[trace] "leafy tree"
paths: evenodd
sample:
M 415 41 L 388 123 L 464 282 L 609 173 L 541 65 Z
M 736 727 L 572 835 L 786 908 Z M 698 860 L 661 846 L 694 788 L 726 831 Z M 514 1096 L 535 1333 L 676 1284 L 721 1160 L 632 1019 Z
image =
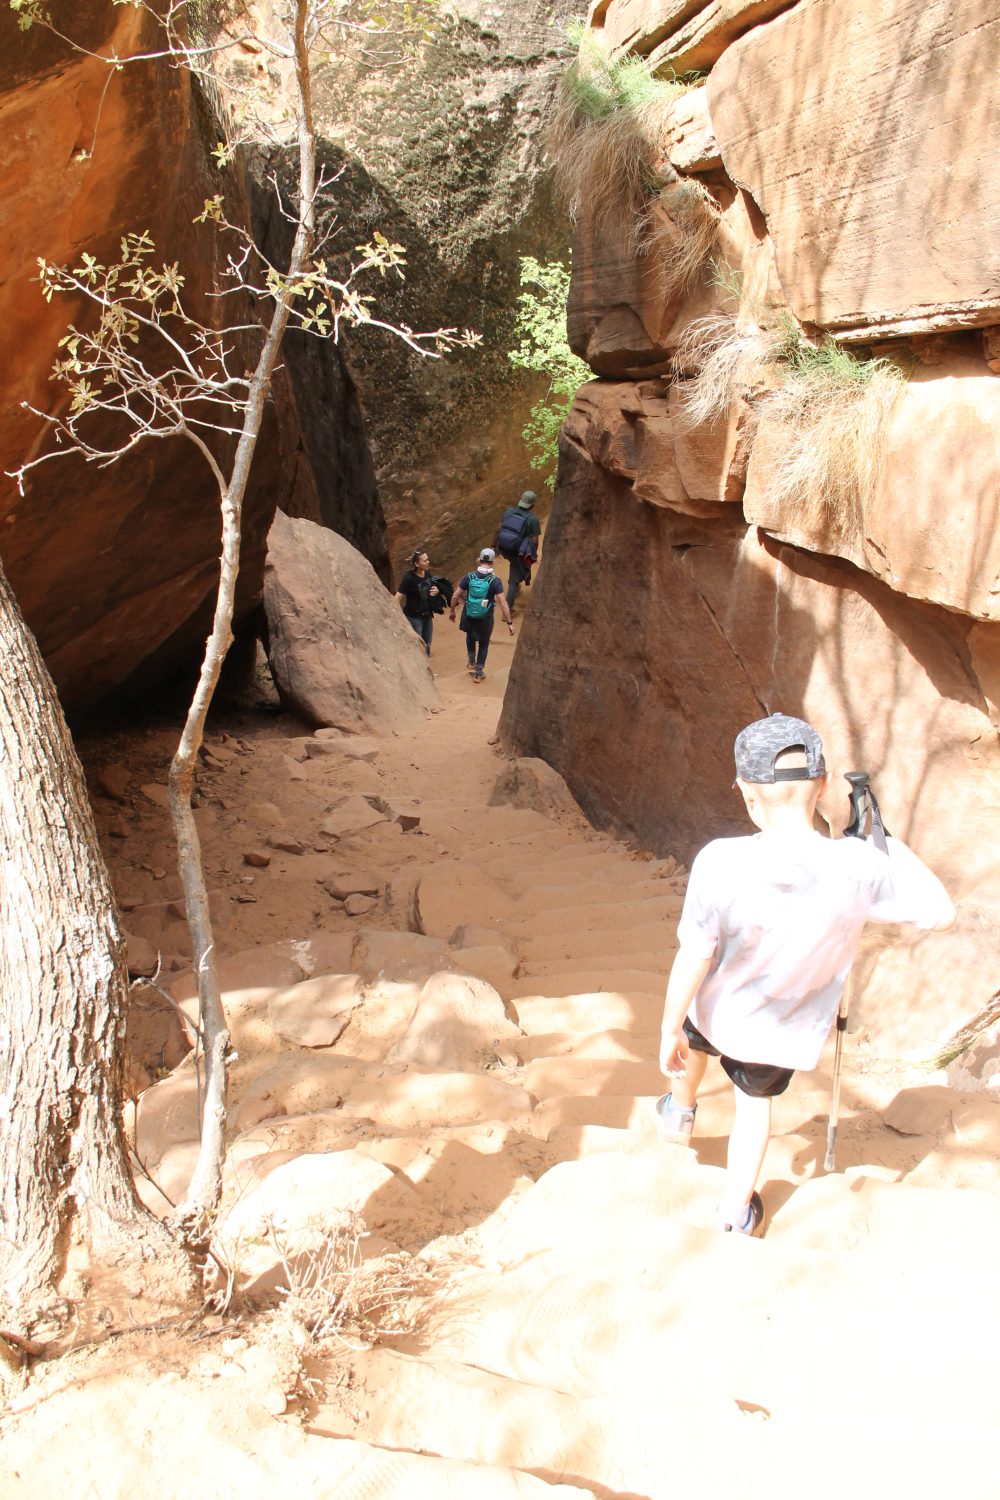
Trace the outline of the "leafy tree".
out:
M 523 439 L 531 455 L 532 468 L 549 470 L 545 482 L 554 489 L 559 433 L 579 387 L 593 377 L 590 367 L 570 350 L 566 334 L 566 309 L 571 271 L 560 262 L 541 263 L 530 257 L 522 257 L 516 333 L 519 343 L 508 355 L 512 365 L 548 376 L 550 386 L 546 395 L 534 404 L 522 432 Z

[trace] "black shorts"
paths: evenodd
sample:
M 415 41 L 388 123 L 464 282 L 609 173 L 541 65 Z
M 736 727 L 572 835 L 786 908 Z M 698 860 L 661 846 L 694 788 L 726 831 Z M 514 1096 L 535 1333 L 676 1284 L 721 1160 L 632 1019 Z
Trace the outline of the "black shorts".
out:
M 694 1050 L 719 1058 L 723 1069 L 729 1078 L 740 1091 L 752 1097 L 769 1098 L 781 1095 L 787 1088 L 792 1078 L 794 1070 L 763 1064 L 740 1062 L 721 1054 L 695 1027 L 688 1018 L 684 1020 L 683 1031 Z

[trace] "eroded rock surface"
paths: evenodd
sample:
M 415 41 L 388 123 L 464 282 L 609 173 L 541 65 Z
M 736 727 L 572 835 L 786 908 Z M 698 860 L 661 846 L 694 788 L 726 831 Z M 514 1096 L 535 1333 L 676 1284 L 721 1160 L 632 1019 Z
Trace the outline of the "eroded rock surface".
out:
M 798 318 L 864 341 L 875 331 L 901 333 L 1000 321 L 1000 192 L 995 141 L 1000 123 L 997 95 L 976 83 L 1000 49 L 1000 17 L 994 0 L 976 0 L 957 8 L 946 0 L 897 0 L 876 7 L 863 0 L 802 0 L 792 10 L 735 42 L 713 68 L 708 86 L 709 106 L 723 161 L 730 176 L 749 190 L 766 219 L 784 292 Z

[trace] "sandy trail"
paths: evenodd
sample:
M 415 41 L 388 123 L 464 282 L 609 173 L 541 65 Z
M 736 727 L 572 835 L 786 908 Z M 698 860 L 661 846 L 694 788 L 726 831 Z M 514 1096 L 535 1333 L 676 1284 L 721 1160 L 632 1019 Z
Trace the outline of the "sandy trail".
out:
M 488 800 L 503 761 L 491 744 L 513 646 L 499 627 L 482 686 L 466 677 L 462 638 L 445 621 L 434 644 L 443 707 L 415 735 L 379 739 L 367 761 L 325 751 L 287 720 L 250 715 L 215 727 L 202 779 L 201 824 L 239 1059 L 233 1070 L 233 1136 L 219 1239 L 265 1306 L 281 1273 L 274 1245 L 306 1264 L 325 1225 L 354 1207 L 371 1230 L 363 1251 L 409 1261 L 436 1282 L 417 1329 L 365 1347 L 356 1337 L 310 1341 L 293 1318 L 238 1309 L 185 1330 L 134 1334 L 39 1370 L 4 1421 L 4 1494 L 126 1497 L 310 1495 L 362 1500 L 586 1494 L 658 1500 L 689 1493 L 766 1495 L 991 1492 L 996 1399 L 992 1374 L 1000 1317 L 993 1263 L 1000 1224 L 1000 1104 L 871 1065 L 863 1046 L 849 1045 L 837 1175 L 822 1174 L 830 1058 L 777 1101 L 762 1191 L 771 1222 L 763 1242 L 721 1236 L 713 1226 L 732 1102 L 721 1071 L 710 1072 L 692 1150 L 662 1145 L 652 1125 L 658 1022 L 684 884 L 672 861 L 645 859 L 602 833 Z M 130 750 L 134 784 L 115 806 L 97 801 L 128 926 L 169 955 L 177 995 L 184 999 L 183 942 L 165 815 L 156 798 L 171 735 L 159 728 Z M 188 1059 L 140 1099 L 138 1150 L 161 1189 L 177 1192 L 194 1148 L 193 1070 Z M 324 821 L 372 795 L 389 813 L 368 827 L 323 834 Z M 328 887 L 361 870 L 375 877 L 370 909 L 353 916 Z M 92 769 L 125 752 L 119 741 L 87 745 Z M 326 1046 L 296 1041 L 318 1019 L 340 1033 Z M 405 833 L 392 815 L 402 809 L 420 821 Z M 244 853 L 265 850 L 269 865 L 245 865 Z

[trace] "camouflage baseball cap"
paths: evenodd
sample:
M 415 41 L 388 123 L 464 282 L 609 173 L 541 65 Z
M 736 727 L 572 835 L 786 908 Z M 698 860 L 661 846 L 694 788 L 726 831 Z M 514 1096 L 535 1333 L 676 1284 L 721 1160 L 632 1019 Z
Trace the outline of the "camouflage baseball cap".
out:
M 804 720 L 775 712 L 770 717 L 753 722 L 742 730 L 736 739 L 734 749 L 737 777 L 747 783 L 766 784 L 789 780 L 813 780 L 826 774 L 822 742 L 816 731 Z M 775 761 L 783 752 L 802 748 L 806 758 L 806 766 L 775 769 Z

